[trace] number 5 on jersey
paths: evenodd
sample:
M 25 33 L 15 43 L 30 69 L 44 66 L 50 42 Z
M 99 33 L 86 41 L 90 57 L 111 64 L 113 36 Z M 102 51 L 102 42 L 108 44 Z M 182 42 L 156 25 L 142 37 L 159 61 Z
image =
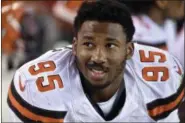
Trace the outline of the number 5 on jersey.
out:
M 56 88 L 55 85 L 54 81 L 55 82 L 56 81 L 58 85 L 59 88 L 63 88 L 63 83 L 59 75 L 48 75 L 50 76 L 46 76 L 47 80 L 45 81 L 48 81 L 49 84 L 48 85 L 44 85 L 44 79 L 45 77 L 43 76 L 40 77 L 36 80 L 36 84 L 39 91 L 44 92 L 52 90 Z M 44 72 L 51 72 L 55 70 L 56 68 L 56 66 L 54 62 L 52 61 L 45 61 L 47 62 L 42 62 L 38 63 L 37 67 L 36 65 L 32 65 L 29 69 L 29 71 L 31 75 L 37 75 Z

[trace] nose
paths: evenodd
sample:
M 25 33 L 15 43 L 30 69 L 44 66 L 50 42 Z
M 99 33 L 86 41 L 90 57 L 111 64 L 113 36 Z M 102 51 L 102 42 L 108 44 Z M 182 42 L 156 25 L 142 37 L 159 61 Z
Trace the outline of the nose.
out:
M 96 48 L 92 54 L 91 60 L 96 63 L 101 64 L 105 63 L 107 59 L 107 54 L 105 48 L 99 47 L 100 48 Z

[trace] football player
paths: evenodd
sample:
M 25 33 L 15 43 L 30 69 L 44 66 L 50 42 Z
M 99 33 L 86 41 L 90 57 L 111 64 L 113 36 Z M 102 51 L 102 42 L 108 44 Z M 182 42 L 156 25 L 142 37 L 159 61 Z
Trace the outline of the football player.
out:
M 171 121 L 178 122 L 179 120 L 177 107 L 182 103 L 184 92 L 184 83 L 181 81 L 183 74 L 182 68 L 177 59 L 165 51 L 152 47 L 141 45 L 131 42 L 135 30 L 130 13 L 124 5 L 112 0 L 103 0 L 92 2 L 84 2 L 78 12 L 74 22 L 74 38 L 72 47 L 66 47 L 49 51 L 38 58 L 25 64 L 16 71 L 8 92 L 8 104 L 10 108 L 11 120 L 15 122 L 91 122 L 104 122 L 108 121 L 113 122 L 167 122 Z
M 118 0 L 123 3 L 124 3 L 129 7 L 133 14 L 133 22 L 136 29 L 136 31 L 133 37 L 133 41 L 137 41 L 138 43 L 156 47 L 167 50 L 173 50 L 176 39 L 176 24 L 174 20 L 183 18 L 184 16 L 184 1 L 182 0 L 171 0 L 173 1 L 167 0 L 134 0 L 136 1 L 130 0 Z

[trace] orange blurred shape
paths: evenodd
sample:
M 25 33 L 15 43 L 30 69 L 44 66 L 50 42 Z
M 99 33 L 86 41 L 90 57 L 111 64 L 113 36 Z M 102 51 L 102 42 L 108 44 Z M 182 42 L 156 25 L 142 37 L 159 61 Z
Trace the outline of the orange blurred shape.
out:
M 20 38 L 20 20 L 24 12 L 23 6 L 23 2 L 19 1 L 11 0 L 13 1 L 2 1 L 1 7 L 2 9 L 1 13 L 2 17 L 2 49 L 3 53 L 9 54 L 13 52 L 15 49 L 15 41 Z
M 66 4 L 67 7 L 72 10 L 76 10 L 75 11 L 79 8 L 83 1 L 82 0 L 79 0 L 75 1 L 68 1 Z

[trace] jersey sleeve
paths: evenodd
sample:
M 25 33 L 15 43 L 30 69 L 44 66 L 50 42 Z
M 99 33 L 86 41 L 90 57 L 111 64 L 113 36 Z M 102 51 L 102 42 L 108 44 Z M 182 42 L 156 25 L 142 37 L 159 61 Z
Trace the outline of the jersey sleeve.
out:
M 60 88 L 57 88 L 51 91 L 44 92 L 40 92 L 44 90 L 39 90 L 36 82 L 39 81 L 45 82 L 46 81 L 48 76 L 56 78 L 57 80 L 56 75 L 58 70 L 54 72 L 49 72 L 47 73 L 43 72 L 42 74 L 34 75 L 30 75 L 29 67 L 42 62 L 45 60 L 53 60 L 53 61 L 57 58 L 59 58 L 58 55 L 62 56 L 52 51 L 48 51 L 50 55 L 46 54 L 37 59 L 27 63 L 20 68 L 16 71 L 9 88 L 8 93 L 7 104 L 8 102 L 10 119 L 13 122 L 21 122 L 19 121 L 26 122 L 63 122 L 67 112 L 67 109 L 64 103 L 66 103 L 62 97 L 62 99 L 58 99 L 57 93 L 58 95 L 61 91 L 60 96 L 65 97 L 66 93 L 62 93 L 64 89 L 60 91 Z M 39 80 L 39 76 L 42 79 L 43 75 L 47 75 L 43 78 L 43 80 Z M 37 69 L 38 66 L 34 68 Z M 51 76 L 54 75 L 56 76 Z
M 184 75 L 184 72 L 182 67 L 178 60 L 178 59 L 173 56 L 172 57 L 172 67 L 173 65 L 172 70 L 173 71 L 175 78 L 176 76 L 176 81 L 173 82 L 174 86 L 176 89 L 177 90 L 173 92 L 175 93 L 166 98 L 166 101 L 168 101 L 168 104 L 166 105 L 164 105 L 164 108 L 170 113 L 166 113 L 166 117 L 163 119 L 159 120 L 159 122 L 169 122 L 171 121 L 178 122 L 180 121 L 179 110 L 181 104 L 184 103 L 185 86 L 185 83 L 183 79 Z
M 137 81 L 138 86 L 142 95 L 142 99 L 146 105 L 146 108 L 148 113 L 150 117 L 156 121 L 173 122 L 179 122 L 178 112 L 178 108 L 181 103 L 182 103 L 184 96 L 184 83 L 182 80 L 184 73 L 183 69 L 178 60 L 173 56 L 167 52 L 157 48 L 142 46 L 137 44 L 135 47 L 138 52 L 134 54 L 134 58 L 133 59 L 135 64 L 133 65 L 135 69 Z
M 38 105 L 34 103 L 34 93 L 30 87 L 28 81 L 25 77 L 24 74 L 17 70 L 9 88 L 8 95 L 8 100 L 7 98 L 8 105 L 10 109 L 10 114 L 12 122 L 21 122 L 19 121 L 26 122 L 63 122 L 64 117 L 66 113 L 67 112 L 59 111 L 54 111 L 45 109 L 38 107 Z M 40 97 L 41 99 L 43 98 L 41 97 Z M 39 98 L 38 96 L 37 98 Z M 39 100 L 38 101 L 39 103 Z

